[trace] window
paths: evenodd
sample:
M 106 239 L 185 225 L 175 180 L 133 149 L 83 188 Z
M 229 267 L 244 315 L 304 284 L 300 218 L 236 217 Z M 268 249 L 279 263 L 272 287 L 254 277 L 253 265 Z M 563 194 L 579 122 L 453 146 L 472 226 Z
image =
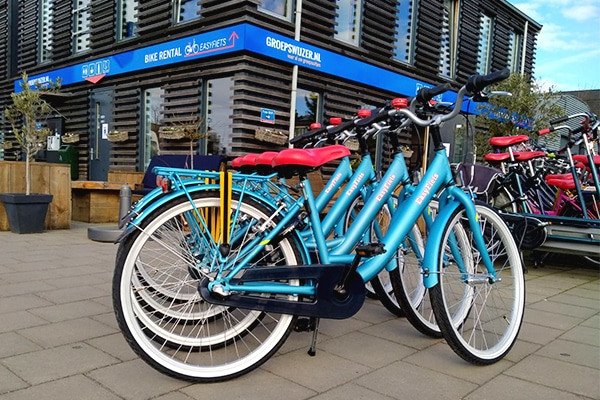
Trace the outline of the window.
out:
M 279 16 L 285 17 L 286 19 L 290 20 L 292 15 L 292 0 L 260 0 L 259 3 L 258 9 L 265 12 Z
M 442 34 L 440 46 L 440 74 L 450 78 L 454 78 L 456 73 L 457 54 L 458 34 L 459 8 L 459 0 L 444 0 L 443 18 L 442 25 Z
M 39 61 L 42 62 L 50 61 L 52 56 L 52 44 L 53 40 L 52 35 L 53 14 L 51 9 L 53 1 L 51 0 L 42 0 L 40 8 L 40 16 L 39 20 L 40 22 L 39 33 L 40 31 L 39 40 L 39 49 L 38 53 Z
M 336 0 L 336 4 L 338 8 L 338 14 L 335 21 L 336 25 L 336 32 L 334 36 L 335 38 L 359 46 L 362 15 L 362 0 Z
M 73 30 L 72 34 L 73 44 L 73 53 L 77 53 L 89 49 L 90 33 L 90 13 L 91 9 L 90 4 L 91 0 L 75 0 L 73 12 Z
M 136 20 L 135 11 L 137 4 L 137 0 L 118 0 L 118 10 L 117 15 L 121 16 L 117 20 L 117 40 L 121 40 L 135 36 Z
M 174 17 L 175 23 L 180 23 L 190 21 L 201 17 L 200 13 L 201 7 L 199 4 L 199 0 L 177 0 L 173 2 L 174 6 Z
M 140 147 L 142 155 L 141 160 L 142 166 L 142 170 L 146 169 L 152 156 L 160 154 L 158 132 L 162 116 L 164 112 L 163 105 L 164 90 L 161 88 L 151 88 L 144 91 L 142 99 L 143 105 L 143 121 L 141 141 Z
M 321 104 L 319 93 L 304 89 L 298 88 L 296 92 L 295 128 L 294 136 L 298 135 L 309 129 L 310 124 L 317 122 L 322 122 L 320 117 L 321 113 L 320 110 Z
M 477 68 L 476 72 L 482 74 L 486 74 L 490 72 L 493 29 L 493 20 L 489 15 L 482 14 L 480 21 L 480 26 L 477 61 Z
M 233 95 L 233 88 L 234 82 L 232 77 L 214 79 L 207 81 L 207 90 L 205 90 L 206 117 L 208 137 L 213 141 L 213 144 L 207 143 L 208 151 L 215 147 L 215 142 L 217 148 L 232 148 L 233 139 L 232 120 L 232 106 L 231 99 Z
M 507 67 L 509 67 L 511 72 L 516 73 L 520 72 L 521 68 L 522 59 L 523 43 L 523 35 L 515 32 L 511 30 L 509 38 L 509 46 L 508 63 Z
M 414 63 L 414 59 L 416 16 L 416 0 L 400 0 L 396 9 L 396 22 L 397 28 L 394 40 L 394 59 L 411 64 Z

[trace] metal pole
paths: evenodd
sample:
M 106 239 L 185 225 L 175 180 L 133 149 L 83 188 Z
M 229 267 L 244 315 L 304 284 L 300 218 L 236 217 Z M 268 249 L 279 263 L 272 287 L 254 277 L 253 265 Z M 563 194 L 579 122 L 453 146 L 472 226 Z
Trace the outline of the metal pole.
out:
M 297 93 L 298 73 L 298 65 L 293 65 L 292 74 L 290 108 L 289 135 L 289 139 L 292 139 L 295 135 L 295 120 L 296 98 Z M 302 0 L 298 0 L 296 5 L 295 18 L 295 34 L 294 39 L 299 42 L 300 39 L 301 24 L 302 6 Z M 288 147 L 293 147 L 290 143 Z

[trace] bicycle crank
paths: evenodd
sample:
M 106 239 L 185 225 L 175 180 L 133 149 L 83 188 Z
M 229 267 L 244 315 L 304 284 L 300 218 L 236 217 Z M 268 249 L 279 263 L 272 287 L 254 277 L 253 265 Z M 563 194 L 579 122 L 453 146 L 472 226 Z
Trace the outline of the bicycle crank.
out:
M 223 295 L 210 291 L 208 287 L 210 281 L 206 278 L 200 282 L 198 289 L 203 299 L 211 304 L 254 310 L 310 317 L 336 319 L 344 319 L 353 316 L 364 304 L 366 290 L 361 276 L 355 271 L 349 270 L 348 265 L 302 265 L 300 266 L 255 268 L 247 270 L 241 278 L 237 278 L 230 281 L 231 285 L 240 285 L 259 282 L 269 283 L 296 280 L 303 282 L 310 281 L 315 288 L 315 296 L 286 297 L 274 297 L 268 293 L 257 293 L 239 292 Z M 345 292 L 343 297 L 336 293 L 335 288 L 345 276 Z

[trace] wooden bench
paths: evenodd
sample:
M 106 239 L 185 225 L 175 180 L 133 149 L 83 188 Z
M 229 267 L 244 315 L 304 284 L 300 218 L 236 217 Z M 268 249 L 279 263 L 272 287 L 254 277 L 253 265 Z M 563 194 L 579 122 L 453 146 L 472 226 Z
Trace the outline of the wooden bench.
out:
M 123 182 L 83 181 L 72 181 L 71 185 L 72 195 L 72 220 L 94 223 L 116 222 L 119 220 L 120 192 L 122 187 L 128 184 Z
M 146 172 L 128 172 L 108 171 L 108 181 L 75 181 L 71 182 L 72 200 L 72 220 L 94 223 L 118 222 L 119 218 L 121 188 L 126 185 L 132 189 L 132 200 L 135 201 L 156 187 L 156 177 L 152 170 L 155 166 L 161 166 L 179 168 L 191 168 L 190 155 L 160 155 L 152 158 Z M 194 169 L 218 170 L 221 163 L 221 156 L 196 156 L 194 158 Z

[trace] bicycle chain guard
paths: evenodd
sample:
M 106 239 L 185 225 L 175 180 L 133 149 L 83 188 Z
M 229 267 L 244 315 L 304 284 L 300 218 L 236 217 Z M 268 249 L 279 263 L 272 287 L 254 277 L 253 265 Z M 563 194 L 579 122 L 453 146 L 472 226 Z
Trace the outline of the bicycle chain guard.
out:
M 355 271 L 350 271 L 345 287 L 347 291 L 346 296 L 342 299 L 335 295 L 334 290 L 348 272 L 348 265 L 320 265 L 316 264 L 284 267 L 268 267 L 251 269 L 247 270 L 241 278 L 231 280 L 231 284 L 242 285 L 246 282 L 277 282 L 293 280 L 308 281 L 314 281 L 315 291 L 315 296 L 308 298 L 304 296 L 296 297 L 292 299 L 268 297 L 270 293 L 236 293 L 223 297 L 210 291 L 208 287 L 209 282 L 207 278 L 201 281 L 198 288 L 202 298 L 209 303 L 217 305 L 262 311 L 321 318 L 338 319 L 349 318 L 359 311 L 364 302 L 366 292 L 364 283 L 361 276 Z

